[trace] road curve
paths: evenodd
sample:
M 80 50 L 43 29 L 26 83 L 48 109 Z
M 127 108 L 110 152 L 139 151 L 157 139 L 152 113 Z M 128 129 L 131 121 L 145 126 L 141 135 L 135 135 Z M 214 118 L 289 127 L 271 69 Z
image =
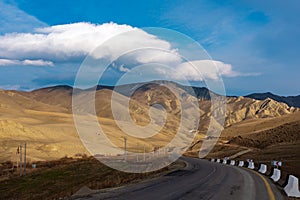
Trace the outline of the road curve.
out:
M 162 199 L 166 200 L 183 199 L 194 200 L 192 199 L 228 200 L 272 200 L 276 199 L 280 200 L 285 198 L 275 185 L 267 178 L 251 170 L 234 166 L 225 165 L 218 163 L 213 163 L 205 160 L 193 158 L 187 158 L 185 157 L 180 159 L 182 159 L 188 163 L 188 166 L 184 169 L 173 172 L 161 177 L 147 181 L 122 187 L 114 189 L 99 190 L 99 192 L 74 199 L 96 199 L 141 200 L 158 200 Z

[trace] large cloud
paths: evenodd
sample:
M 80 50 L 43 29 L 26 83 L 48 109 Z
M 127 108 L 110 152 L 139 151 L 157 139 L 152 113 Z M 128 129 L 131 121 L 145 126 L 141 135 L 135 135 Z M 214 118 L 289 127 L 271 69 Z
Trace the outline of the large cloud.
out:
M 162 74 L 171 79 L 180 80 L 184 80 L 184 79 L 192 81 L 203 81 L 206 79 L 218 80 L 220 77 L 220 75 L 227 77 L 245 76 L 249 76 L 256 75 L 258 74 L 244 74 L 233 70 L 231 65 L 229 64 L 224 63 L 220 61 L 208 60 L 193 60 L 195 61 L 185 62 L 181 63 L 175 66 L 174 69 L 173 73 L 168 73 L 170 72 L 164 69 L 157 69 L 158 74 Z
M 233 70 L 231 65 L 219 61 L 201 60 L 196 60 L 189 62 L 182 62 L 177 49 L 173 48 L 170 42 L 161 39 L 140 29 L 127 25 L 119 25 L 115 23 L 106 23 L 97 25 L 95 24 L 82 22 L 78 23 L 59 25 L 36 29 L 34 33 L 10 33 L 0 36 L 0 66 L 19 65 L 44 66 L 53 66 L 62 62 L 69 62 L 76 61 L 80 63 L 84 57 L 92 52 L 91 56 L 95 58 L 104 58 L 113 61 L 120 55 L 127 54 L 126 59 L 134 63 L 158 63 L 165 64 L 174 68 L 175 73 L 170 73 L 161 69 L 156 70 L 158 74 L 177 80 L 185 79 L 195 81 L 202 81 L 207 78 L 212 79 L 218 79 L 220 75 L 231 77 L 246 75 Z M 122 65 L 118 69 L 122 72 L 129 72 L 130 69 Z M 134 53 L 127 53 L 135 49 Z
M 120 25 L 113 23 L 106 23 L 99 25 L 81 22 L 82 23 L 77 23 L 53 26 L 49 27 L 36 29 L 36 33 L 11 33 L 0 36 L 0 57 L 8 59 L 24 60 L 25 59 L 37 59 L 50 60 L 56 62 L 67 61 L 84 57 L 100 45 L 103 45 L 103 48 L 92 55 L 98 58 L 103 58 L 112 59 L 121 54 L 129 50 L 147 47 L 148 48 L 155 48 L 164 49 L 172 51 L 176 54 L 176 50 L 173 50 L 170 43 L 146 32 L 140 29 L 132 27 L 128 25 Z M 148 53 L 135 58 L 139 62 L 146 62 L 150 61 L 161 62 L 171 62 L 177 59 L 178 61 L 178 57 L 170 55 L 169 57 L 154 55 Z M 122 33 L 125 33 L 111 40 L 109 39 Z M 108 40 L 110 42 L 104 42 Z

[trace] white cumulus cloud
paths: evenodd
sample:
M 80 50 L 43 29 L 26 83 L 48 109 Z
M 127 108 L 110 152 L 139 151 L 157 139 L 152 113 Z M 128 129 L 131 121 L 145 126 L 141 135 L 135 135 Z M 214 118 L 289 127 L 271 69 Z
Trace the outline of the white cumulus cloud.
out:
M 121 65 L 119 68 L 120 71 L 123 72 L 129 72 L 132 71 L 128 68 L 124 67 L 124 65 Z
M 0 66 L 5 66 L 16 65 L 20 65 L 37 66 L 54 66 L 53 62 L 49 61 L 45 61 L 40 59 L 38 60 L 29 60 L 27 59 L 22 61 L 18 60 L 4 59 L 0 59 Z
M 36 60 L 38 59 L 56 61 L 68 61 L 74 58 L 84 57 L 100 45 L 102 45 L 101 50 L 93 51 L 95 52 L 91 55 L 97 58 L 105 58 L 113 60 L 117 56 L 133 49 L 148 48 L 155 48 L 169 50 L 176 53 L 176 50 L 172 49 L 171 44 L 168 42 L 137 28 L 127 25 L 119 25 L 115 23 L 106 23 L 97 25 L 95 24 L 82 22 L 78 23 L 59 25 L 36 29 L 35 33 L 11 33 L 0 36 L 0 57 L 8 59 L 25 60 Z M 133 59 L 139 62 L 155 61 L 170 62 L 174 59 L 174 56 L 160 56 L 156 54 L 153 55 L 148 53 L 147 55 L 141 55 Z M 126 33 L 114 38 L 113 40 L 108 40 L 111 38 L 122 33 Z
M 134 63 L 159 63 L 168 65 L 174 69 L 174 73 L 170 73 L 162 69 L 155 69 L 158 74 L 177 80 L 185 79 L 195 81 L 202 81 L 207 78 L 212 79 L 219 79 L 219 75 L 230 77 L 256 75 L 258 74 L 244 74 L 233 70 L 232 66 L 221 61 L 201 60 L 196 60 L 188 62 L 183 62 L 179 54 L 178 50 L 173 48 L 171 43 L 156 36 L 148 33 L 141 29 L 126 25 L 121 25 L 114 23 L 94 24 L 83 22 L 77 23 L 58 25 L 36 29 L 34 33 L 8 33 L 4 35 L 0 35 L 0 66 L 19 65 L 42 66 L 54 66 L 54 63 L 78 61 L 82 60 L 86 55 L 90 54 L 93 58 L 106 59 L 114 62 L 121 54 L 125 60 Z M 126 68 L 122 65 L 117 69 L 122 72 L 130 72 L 130 68 Z
M 45 61 L 41 59 L 37 60 L 29 60 L 27 59 L 21 62 L 23 63 L 21 64 L 25 65 L 40 66 L 54 66 L 53 62 L 49 61 Z
M 184 80 L 184 79 L 192 81 L 204 81 L 205 79 L 209 79 L 218 80 L 220 76 L 231 77 L 241 76 L 245 75 L 241 73 L 233 70 L 231 65 L 229 64 L 224 63 L 220 61 L 210 60 L 193 60 L 195 61 L 185 62 L 181 63 L 175 66 L 171 74 L 170 72 L 165 70 L 166 69 L 156 69 L 158 73 L 162 74 L 169 78 L 176 80 Z

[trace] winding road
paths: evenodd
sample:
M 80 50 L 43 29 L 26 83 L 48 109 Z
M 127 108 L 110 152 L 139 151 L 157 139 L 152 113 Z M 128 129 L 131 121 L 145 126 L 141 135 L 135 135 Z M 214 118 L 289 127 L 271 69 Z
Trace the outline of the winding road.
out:
M 102 199 L 131 200 L 170 200 L 185 199 L 190 200 L 197 199 L 197 200 L 201 199 L 205 200 L 209 199 L 214 200 L 272 200 L 276 199 L 280 200 L 285 198 L 276 186 L 266 177 L 252 170 L 235 166 L 225 165 L 219 163 L 215 163 L 200 159 L 183 157 L 181 159 L 188 163 L 187 167 L 184 169 L 178 170 L 158 178 L 118 188 L 101 190 L 100 191 L 76 198 L 74 199 Z

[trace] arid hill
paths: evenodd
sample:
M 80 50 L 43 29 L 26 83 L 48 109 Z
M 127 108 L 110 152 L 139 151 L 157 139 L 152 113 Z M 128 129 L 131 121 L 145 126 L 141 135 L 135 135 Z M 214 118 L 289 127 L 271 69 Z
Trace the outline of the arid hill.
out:
M 0 161 L 13 160 L 17 159 L 15 154 L 17 146 L 21 143 L 28 142 L 28 156 L 29 160 L 49 160 L 62 157 L 66 155 L 73 156 L 80 154 L 88 153 L 83 146 L 79 138 L 73 121 L 72 108 L 72 98 L 73 88 L 66 86 L 57 86 L 41 89 L 30 92 L 10 91 L 0 91 Z M 147 125 L 150 121 L 149 112 L 149 108 L 154 105 L 152 112 L 160 113 L 165 110 L 167 120 L 165 125 L 156 136 L 154 136 L 147 140 L 137 139 L 129 136 L 128 143 L 129 149 L 139 151 L 137 147 L 147 144 L 147 150 L 151 150 L 155 146 L 162 146 L 169 142 L 176 133 L 180 120 L 181 110 L 179 101 L 170 90 L 170 88 L 176 90 L 182 97 L 185 102 L 198 102 L 200 109 L 200 121 L 198 134 L 205 133 L 210 121 L 210 117 L 211 113 L 210 108 L 209 93 L 207 89 L 203 88 L 194 88 L 196 92 L 191 92 L 189 88 L 170 82 L 163 82 L 169 86 L 167 87 L 152 82 L 146 85 L 132 85 L 119 86 L 115 90 L 121 92 L 115 93 L 118 97 L 115 105 L 120 114 L 116 119 L 121 121 L 127 119 L 121 114 L 128 111 L 127 101 L 129 101 L 129 110 L 131 117 L 136 124 L 143 126 Z M 221 135 L 225 137 L 230 137 L 239 135 L 239 130 L 248 134 L 274 127 L 263 124 L 280 117 L 287 118 L 294 113 L 300 113 L 298 108 L 290 107 L 284 103 L 280 103 L 270 99 L 262 100 L 255 100 L 250 98 L 238 97 L 227 97 L 227 108 L 225 124 L 225 129 Z M 97 87 L 95 106 L 98 119 L 103 129 L 109 138 L 118 146 L 122 146 L 124 134 L 116 124 L 114 117 L 111 110 L 111 97 L 113 93 L 113 87 Z M 90 90 L 80 90 L 76 96 L 84 105 L 86 95 L 92 91 Z M 193 116 L 188 116 L 191 118 L 186 121 L 193 121 Z M 162 105 L 162 107 L 154 107 L 158 104 Z M 97 132 L 97 130 L 87 130 L 90 131 Z M 196 136 L 196 141 L 200 138 Z

